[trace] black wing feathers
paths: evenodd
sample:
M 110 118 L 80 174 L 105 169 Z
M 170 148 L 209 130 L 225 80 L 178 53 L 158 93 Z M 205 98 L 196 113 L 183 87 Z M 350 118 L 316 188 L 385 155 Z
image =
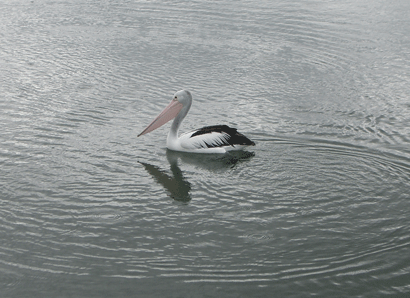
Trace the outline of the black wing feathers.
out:
M 220 138 L 220 144 L 210 144 L 206 141 L 205 143 L 208 148 L 225 146 L 244 145 L 255 145 L 255 143 L 242 134 L 236 131 L 238 129 L 228 127 L 227 125 L 216 125 L 204 127 L 198 130 L 189 137 L 191 138 L 205 134 L 209 134 L 213 132 L 224 134 L 224 138 Z

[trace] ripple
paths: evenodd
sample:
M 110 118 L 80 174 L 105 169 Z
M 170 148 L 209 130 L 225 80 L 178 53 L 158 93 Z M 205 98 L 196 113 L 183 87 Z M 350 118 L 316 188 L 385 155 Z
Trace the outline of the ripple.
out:
M 271 234 L 267 233 L 254 233 L 250 234 L 244 235 L 244 237 L 246 240 L 246 241 L 258 243 L 263 243 L 268 242 L 273 238 Z
M 409 201 L 410 162 L 408 118 L 408 37 L 407 4 L 320 1 L 301 2 L 275 1 L 206 2 L 104 1 L 64 1 L 49 3 L 15 1 L 0 8 L 2 43 L 1 91 L 5 100 L 0 103 L 1 144 L 0 233 L 0 284 L 8 296 L 29 296 L 33 285 L 45 296 L 72 295 L 95 296 L 96 290 L 125 297 L 132 291 L 155 296 L 167 296 L 172 291 L 188 297 L 199 287 L 210 296 L 271 296 L 288 297 L 310 295 L 329 297 L 346 295 L 376 297 L 383 294 L 404 295 L 409 292 Z M 135 135 L 169 100 L 173 93 L 180 88 L 191 89 L 196 102 L 182 130 L 227 122 L 257 141 L 257 146 L 243 155 L 205 156 L 168 153 L 165 148 L 166 129 L 157 131 L 144 140 Z
M 2 289 L 2 293 L 5 294 L 12 292 L 20 287 L 22 283 L 24 276 L 12 270 L 8 270 L 4 268 L 3 267 L 1 271 L 0 269 L 0 286 Z M 3 264 L 3 266 L 7 266 L 7 264 Z
M 103 224 L 109 224 L 120 221 L 126 220 L 123 214 L 117 214 L 107 213 L 107 211 L 100 211 L 101 213 L 96 214 L 92 215 L 92 217 L 94 220 Z M 95 212 L 100 212 L 96 210 L 95 210 Z

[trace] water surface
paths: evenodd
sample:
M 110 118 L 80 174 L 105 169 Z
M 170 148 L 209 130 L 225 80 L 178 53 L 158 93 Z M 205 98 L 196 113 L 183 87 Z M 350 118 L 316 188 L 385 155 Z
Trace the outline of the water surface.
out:
M 410 101 L 409 1 L 346 1 L 342 3 L 331 1 L 220 1 L 20 1 L 0 2 L 0 125 L 0 285 L 3 297 L 239 297 L 354 297 L 406 296 L 410 291 L 410 194 Z M 168 125 L 140 138 L 135 137 L 170 101 L 174 92 L 183 88 L 190 90 L 194 98 L 192 109 L 181 128 L 187 130 L 213 124 L 225 124 L 236 127 L 258 145 L 247 152 L 206 156 L 166 151 L 165 144 Z

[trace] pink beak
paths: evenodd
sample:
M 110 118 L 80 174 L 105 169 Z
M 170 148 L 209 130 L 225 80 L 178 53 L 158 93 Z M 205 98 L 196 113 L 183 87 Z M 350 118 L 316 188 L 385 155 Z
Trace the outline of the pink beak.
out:
M 158 128 L 166 123 L 176 117 L 181 110 L 183 106 L 184 105 L 176 100 L 172 100 L 170 104 L 148 125 L 138 136 L 138 137 L 148 133 Z

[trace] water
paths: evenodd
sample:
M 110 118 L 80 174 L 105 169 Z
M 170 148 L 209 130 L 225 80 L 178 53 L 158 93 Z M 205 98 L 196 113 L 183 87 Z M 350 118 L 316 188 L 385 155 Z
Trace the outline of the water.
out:
M 1 1 L 0 6 L 0 124 L 0 285 L 2 297 L 305 297 L 353 297 L 408 296 L 410 291 L 410 182 L 410 53 L 408 1 L 235 1 L 90 1 Z M 182 126 L 182 131 L 214 124 L 227 124 L 235 127 L 258 144 L 248 152 L 223 155 L 200 156 L 166 151 L 165 143 L 168 126 L 140 138 L 135 137 L 170 101 L 174 92 L 183 88 L 190 90 L 194 98 L 192 109 Z

